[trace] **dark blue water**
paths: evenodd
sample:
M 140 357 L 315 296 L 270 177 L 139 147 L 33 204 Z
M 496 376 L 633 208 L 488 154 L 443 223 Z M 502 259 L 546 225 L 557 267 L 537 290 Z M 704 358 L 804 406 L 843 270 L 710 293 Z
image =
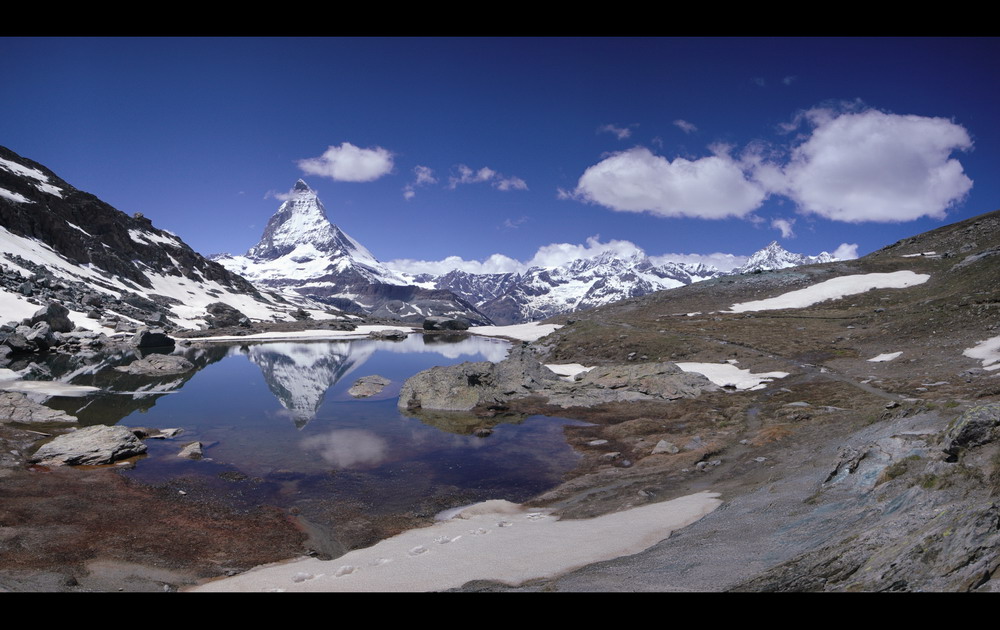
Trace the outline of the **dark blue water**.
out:
M 404 379 L 423 369 L 466 361 L 501 360 L 509 345 L 497 340 L 472 337 L 456 343 L 426 343 L 423 335 L 413 335 L 406 341 L 277 342 L 182 351 L 201 368 L 193 374 L 155 380 L 130 379 L 106 371 L 73 382 L 99 385 L 111 391 L 83 404 L 78 414 L 84 423 L 107 422 L 109 408 L 123 414 L 117 423 L 128 427 L 181 428 L 183 433 L 170 440 L 145 440 L 150 451 L 126 474 L 142 482 L 160 484 L 180 478 L 225 485 L 234 479 L 248 479 L 253 501 L 285 507 L 312 501 L 352 502 L 376 513 L 410 510 L 419 505 L 452 506 L 496 497 L 520 502 L 559 483 L 563 474 L 579 459 L 565 442 L 562 429 L 570 420 L 539 416 L 490 421 L 459 415 L 417 418 L 400 412 L 395 404 Z M 356 400 L 346 392 L 358 378 L 376 373 L 393 381 L 380 395 Z M 204 444 L 204 460 L 194 461 L 176 456 L 183 445 L 196 440 Z M 493 432 L 485 437 L 474 436 L 472 430 L 489 426 Z

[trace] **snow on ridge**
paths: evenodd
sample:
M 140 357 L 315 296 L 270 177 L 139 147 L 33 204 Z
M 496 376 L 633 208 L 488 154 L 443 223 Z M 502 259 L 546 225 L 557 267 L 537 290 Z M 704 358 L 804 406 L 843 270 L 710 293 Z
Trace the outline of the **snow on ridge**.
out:
M 153 243 L 175 247 L 181 247 L 180 242 L 175 238 L 163 236 L 151 232 L 133 229 L 129 229 L 128 232 L 130 237 L 134 242 L 146 245 Z
M 772 298 L 736 304 L 731 307 L 730 313 L 798 308 L 805 308 L 818 303 L 861 293 L 871 289 L 888 288 L 904 288 L 924 283 L 931 277 L 926 274 L 917 274 L 908 270 L 886 273 L 876 273 L 842 276 L 821 282 L 803 289 L 792 291 Z
M 4 188 L 0 187 L 0 197 L 6 198 L 12 201 L 19 203 L 34 203 L 34 202 L 19 194 L 8 190 Z

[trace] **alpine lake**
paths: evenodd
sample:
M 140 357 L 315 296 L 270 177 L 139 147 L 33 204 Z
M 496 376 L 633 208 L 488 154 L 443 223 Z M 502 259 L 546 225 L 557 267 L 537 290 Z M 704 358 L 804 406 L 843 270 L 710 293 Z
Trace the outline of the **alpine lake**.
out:
M 100 391 L 81 397 L 32 398 L 76 416 L 82 426 L 101 424 L 153 429 L 180 429 L 171 439 L 145 439 L 148 451 L 124 465 L 121 473 L 142 484 L 168 487 L 193 498 L 208 498 L 246 507 L 267 506 L 284 511 L 308 533 L 310 551 L 321 557 L 336 557 L 350 549 L 365 546 L 445 510 L 493 498 L 521 502 L 559 484 L 580 458 L 566 442 L 562 427 L 578 421 L 544 416 L 481 418 L 462 414 L 410 415 L 396 408 L 402 382 L 423 369 L 469 361 L 502 361 L 510 347 L 507 341 L 474 336 L 412 334 L 403 341 L 371 340 L 281 341 L 191 344 L 174 350 L 196 365 L 195 369 L 175 376 L 133 376 L 113 369 L 137 358 L 130 353 L 90 357 L 81 365 L 79 356 L 54 358 L 46 366 L 57 381 L 99 387 Z M 357 399 L 347 392 L 358 378 L 377 374 L 392 381 L 379 394 Z M 181 449 L 192 442 L 202 443 L 202 459 L 179 456 Z

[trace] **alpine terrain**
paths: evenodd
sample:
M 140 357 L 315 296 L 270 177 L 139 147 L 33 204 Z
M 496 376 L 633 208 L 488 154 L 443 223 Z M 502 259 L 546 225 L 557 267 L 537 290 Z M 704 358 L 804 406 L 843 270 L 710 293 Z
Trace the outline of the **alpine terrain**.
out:
M 412 285 L 378 261 L 366 248 L 329 221 L 325 208 L 315 192 L 300 178 L 293 187 L 291 195 L 270 219 L 258 244 L 242 255 L 221 254 L 212 258 L 231 271 L 245 277 L 258 286 L 275 289 L 294 296 L 305 296 L 346 311 L 419 323 L 429 316 L 445 316 L 463 319 L 472 324 L 489 324 L 489 319 L 448 290 L 432 289 Z

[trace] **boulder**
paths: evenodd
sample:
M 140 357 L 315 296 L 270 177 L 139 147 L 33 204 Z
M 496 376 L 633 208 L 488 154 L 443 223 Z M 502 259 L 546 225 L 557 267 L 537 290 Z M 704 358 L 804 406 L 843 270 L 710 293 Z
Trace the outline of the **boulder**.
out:
M 85 465 L 97 465 L 108 464 L 146 452 L 146 447 L 127 427 L 115 426 L 95 425 L 62 435 L 43 445 L 32 457 L 32 461 L 48 464 Z
M 34 313 L 30 320 L 29 325 L 33 326 L 40 322 L 46 322 L 53 332 L 70 332 L 74 330 L 74 325 L 69 317 L 69 310 L 64 306 L 55 302 L 50 302 L 43 308 Z
M 197 460 L 203 458 L 203 446 L 201 442 L 196 441 L 186 445 L 178 452 L 177 456 L 179 457 Z
M 993 403 L 973 407 L 964 412 L 949 428 L 945 436 L 946 447 L 944 451 L 949 457 L 949 461 L 955 461 L 962 450 L 972 448 L 996 440 L 1000 435 L 1000 403 Z
M 368 337 L 373 339 L 384 340 L 391 340 L 395 341 L 400 340 L 404 340 L 409 336 L 409 331 L 394 329 L 384 329 L 382 330 L 376 330 L 369 333 Z
M 137 329 L 129 344 L 140 349 L 149 348 L 162 348 L 175 346 L 175 340 L 167 335 L 160 329 L 149 329 L 146 325 Z
M 59 410 L 54 410 L 32 401 L 23 394 L 16 392 L 0 392 L 0 423 L 6 423 L 10 422 L 27 424 L 50 423 L 76 423 L 77 419 Z
M 442 316 L 432 316 L 425 319 L 423 323 L 423 329 L 428 330 L 468 330 L 469 326 L 469 322 L 459 319 Z
M 348 391 L 350 395 L 356 398 L 366 398 L 380 393 L 385 387 L 391 383 L 391 380 L 379 375 L 370 375 L 358 379 Z
M 249 322 L 249 319 L 239 310 L 227 304 L 221 302 L 218 302 L 207 305 L 206 309 L 208 314 L 205 319 L 210 328 L 222 328 L 242 325 Z
M 144 358 L 136 360 L 126 366 L 117 366 L 115 370 L 135 375 L 163 375 L 183 373 L 192 370 L 195 366 L 189 361 L 183 357 L 176 355 L 152 354 Z

